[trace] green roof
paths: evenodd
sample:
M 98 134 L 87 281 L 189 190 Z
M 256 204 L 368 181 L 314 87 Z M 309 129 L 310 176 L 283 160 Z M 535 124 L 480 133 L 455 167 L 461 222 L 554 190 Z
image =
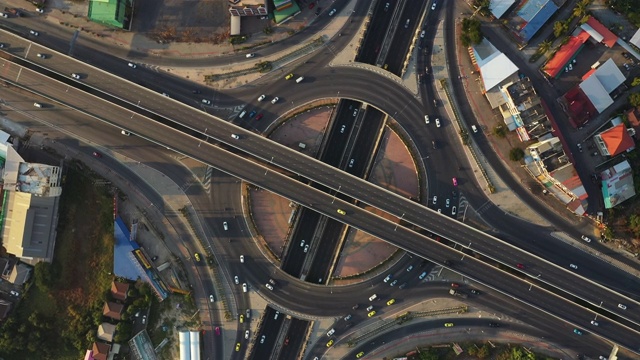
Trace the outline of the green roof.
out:
M 119 28 L 124 28 L 125 12 L 127 0 L 90 0 L 89 6 L 88 17 L 92 21 Z

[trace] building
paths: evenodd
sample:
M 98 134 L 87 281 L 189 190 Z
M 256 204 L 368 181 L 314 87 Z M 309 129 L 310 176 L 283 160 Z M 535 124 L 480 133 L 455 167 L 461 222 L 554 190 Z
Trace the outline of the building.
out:
M 588 205 L 587 200 L 588 196 L 575 168 L 570 162 L 568 157 L 565 153 L 559 138 L 555 137 L 548 137 L 528 147 L 525 152 L 525 169 L 554 196 L 566 205 L 568 209 L 578 215 L 584 215 Z
M 92 353 L 91 355 L 93 360 L 107 360 L 111 349 L 111 345 L 101 342 L 94 342 L 92 349 Z
M 594 42 L 601 43 L 610 48 L 611 48 L 617 43 L 618 37 L 601 23 L 593 17 L 591 15 L 586 22 L 580 26 L 583 30 L 589 34 Z
M 500 90 L 506 100 L 506 104 L 500 107 L 507 109 L 502 111 L 503 119 L 509 130 L 516 131 L 521 141 L 528 141 L 534 138 L 539 138 L 547 134 L 552 131 L 552 127 L 540 98 L 533 87 L 529 78 L 523 78 L 516 81 L 502 86 Z
M 632 137 L 635 133 L 635 129 L 627 129 L 619 116 L 611 121 L 616 124 L 612 127 L 605 130 L 594 136 L 594 141 L 600 153 L 604 156 L 614 157 L 625 152 L 632 151 L 635 147 L 635 143 Z
M 97 337 L 102 340 L 109 343 L 113 342 L 113 338 L 116 330 L 116 325 L 105 322 L 98 326 Z
M 481 43 L 473 46 L 469 49 L 469 53 L 474 66 L 479 73 L 485 95 L 492 108 L 496 108 L 507 103 L 500 90 L 501 86 L 518 80 L 518 68 L 506 55 L 502 53 L 492 44 L 485 38 Z
M 490 3 L 490 11 L 495 18 L 500 19 L 516 2 L 516 0 L 491 0 Z
M 613 208 L 626 200 L 635 196 L 635 190 L 633 178 L 633 170 L 630 164 L 627 160 L 618 163 L 599 173 L 599 177 L 601 182 L 601 187 L 605 208 Z
M 130 288 L 130 284 L 116 281 L 114 280 L 112 283 L 111 289 L 111 293 L 114 299 L 119 300 L 124 302 L 127 298 L 128 296 L 128 292 Z
M 614 101 L 610 94 L 616 90 L 625 82 L 625 77 L 612 59 L 608 59 L 605 63 L 601 64 L 597 69 L 589 71 L 582 82 L 567 92 L 564 96 L 559 99 L 559 103 L 568 116 L 571 125 L 577 128 L 583 125 L 610 106 Z
M 201 360 L 200 349 L 200 335 L 198 331 L 181 331 L 178 333 L 179 337 L 179 344 L 180 360 Z
M 543 71 L 549 78 L 557 78 L 561 75 L 563 70 L 573 61 L 583 47 L 586 42 L 590 37 L 589 33 L 579 30 L 577 34 L 570 36 L 567 42 L 559 48 L 553 56 L 543 67 Z
M 528 43 L 531 39 L 546 23 L 556 12 L 560 7 L 552 0 L 523 0 L 515 10 L 516 15 L 511 18 L 509 26 L 516 37 L 520 42 L 524 44 Z M 561 5 L 566 1 L 564 0 L 555 0 Z
M 103 315 L 110 318 L 114 320 L 121 320 L 123 311 L 124 309 L 124 305 L 113 302 L 105 302 L 103 309 Z
M 11 145 L 0 141 L 0 156 L 4 155 L 5 162 L 2 175 L 4 195 L 3 200 L 3 211 L 0 223 L 2 234 L 2 242 L 8 253 L 13 254 L 23 262 L 33 265 L 41 261 L 51 262 L 54 253 L 59 199 L 62 191 L 61 182 L 61 168 L 57 166 L 26 162 L 14 149 Z M 6 134 L 1 138 L 8 139 Z
M 633 108 L 626 111 L 625 114 L 630 126 L 635 130 L 636 136 L 640 130 L 640 109 L 638 108 Z
M 127 0 L 89 0 L 88 12 L 87 16 L 91 21 L 105 25 L 121 29 L 130 27 L 128 25 L 131 20 L 126 18 Z

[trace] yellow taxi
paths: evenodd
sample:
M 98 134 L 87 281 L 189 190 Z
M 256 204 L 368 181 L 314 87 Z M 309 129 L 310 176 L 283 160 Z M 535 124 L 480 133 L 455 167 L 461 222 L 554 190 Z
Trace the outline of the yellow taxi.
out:
M 289 73 L 289 74 L 285 76 L 285 80 L 288 80 L 294 77 L 294 74 L 293 73 Z
M 395 299 L 391 299 L 385 303 L 389 306 L 395 303 Z
M 243 323 L 244 321 L 244 315 L 241 314 L 239 318 L 240 323 Z
M 346 215 L 346 211 L 345 211 L 341 209 L 337 209 L 337 213 L 339 213 L 341 215 Z
M 198 262 L 200 261 L 200 257 L 199 253 L 195 253 L 194 256 L 196 261 Z
M 444 326 L 447 327 L 452 327 L 455 325 L 452 323 L 445 323 Z
M 357 359 L 362 358 L 360 357 L 364 356 L 364 352 L 362 351 L 360 352 L 356 355 L 356 356 Z
M 237 352 L 240 351 L 241 345 L 242 344 L 238 342 L 235 347 L 235 351 Z
M 326 347 L 330 347 L 334 344 L 334 340 L 332 338 L 328 343 L 327 341 Z
M 368 317 L 373 317 L 376 313 L 376 311 L 372 311 L 368 313 Z

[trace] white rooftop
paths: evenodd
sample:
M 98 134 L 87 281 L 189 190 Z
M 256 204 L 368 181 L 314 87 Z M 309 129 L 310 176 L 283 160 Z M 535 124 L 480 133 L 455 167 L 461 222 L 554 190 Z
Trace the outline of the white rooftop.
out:
M 613 100 L 602 84 L 597 77 L 592 75 L 583 82 L 579 84 L 579 86 L 589 99 L 599 113 L 600 113 L 613 103 Z
M 515 0 L 491 0 L 490 5 L 490 10 L 493 15 L 498 19 L 502 17 L 505 13 L 515 2 Z
M 518 67 L 503 53 L 497 53 L 486 63 L 480 67 L 481 74 L 486 92 L 493 88 L 518 71 Z
M 611 58 L 597 68 L 597 70 L 590 77 L 596 76 L 600 82 L 607 92 L 610 93 L 620 86 L 625 80 L 625 78 L 619 68 Z
M 640 48 L 640 29 L 638 29 L 634 35 L 632 37 L 629 42 L 639 48 Z

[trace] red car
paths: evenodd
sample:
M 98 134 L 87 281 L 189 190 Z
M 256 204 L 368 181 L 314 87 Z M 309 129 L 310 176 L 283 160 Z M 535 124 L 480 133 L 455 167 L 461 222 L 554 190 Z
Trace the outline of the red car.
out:
M 523 264 L 519 263 L 515 266 L 517 266 L 517 268 L 521 269 L 525 269 L 525 266 Z
M 92 154 L 93 156 L 97 158 L 101 158 L 103 156 L 99 153 L 94 151 Z
M 459 288 L 459 284 L 457 283 L 452 283 L 451 286 L 453 288 Z
M 257 115 L 255 119 L 255 120 L 259 120 L 263 117 L 263 113 L 261 113 Z
M 309 9 L 313 9 L 315 7 L 315 3 L 311 2 L 313 3 L 310 3 L 308 7 Z
M 215 327 L 215 331 L 216 335 L 218 335 L 219 337 L 220 333 L 220 327 Z
M 455 177 L 453 177 L 452 180 L 454 186 L 457 186 L 458 184 L 457 178 Z

